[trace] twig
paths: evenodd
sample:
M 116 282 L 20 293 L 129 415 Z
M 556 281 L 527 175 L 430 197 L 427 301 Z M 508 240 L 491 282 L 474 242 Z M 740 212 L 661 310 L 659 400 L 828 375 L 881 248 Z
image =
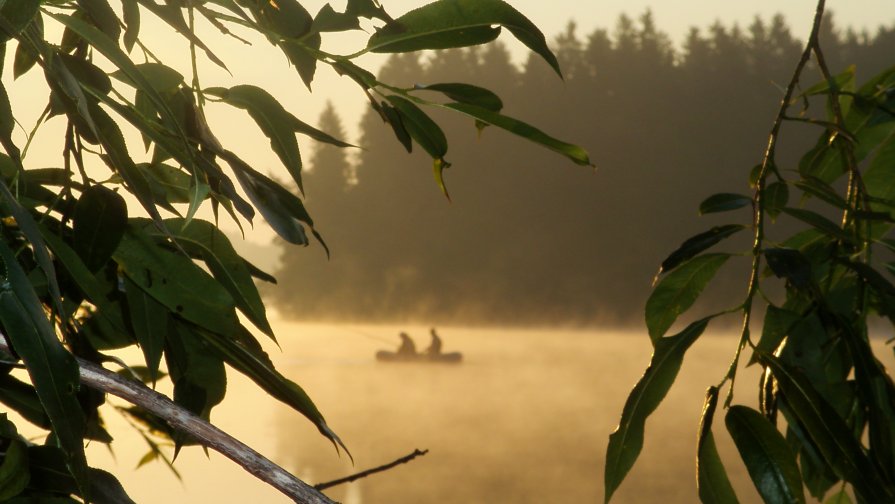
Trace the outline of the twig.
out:
M 255 477 L 269 484 L 298 503 L 307 504 L 336 504 L 332 500 L 240 441 L 201 418 L 184 409 L 165 396 L 138 382 L 124 378 L 93 363 L 76 357 L 79 366 L 80 378 L 82 384 L 94 389 L 111 394 L 143 408 L 168 422 L 172 427 L 189 435 L 204 446 L 215 450 L 238 464 Z M 0 350 L 7 352 L 11 351 L 5 336 L 0 333 Z
M 400 458 L 390 463 L 347 476 L 342 478 L 317 484 L 312 487 L 319 491 L 321 491 L 331 487 L 361 479 L 376 473 L 388 470 L 396 466 L 407 463 L 419 456 L 427 455 L 428 449 L 422 450 L 416 449 L 410 454 Z
M 768 144 L 761 163 L 754 200 L 754 240 L 752 249 L 753 261 L 746 298 L 743 304 L 743 321 L 741 337 L 736 352 L 725 377 L 717 387 L 721 388 L 728 380 L 730 384 L 724 405 L 728 408 L 732 401 L 737 369 L 742 350 L 747 344 L 751 344 L 750 331 L 753 299 L 759 287 L 762 248 L 764 241 L 764 210 L 763 203 L 764 191 L 769 169 L 776 172 L 775 159 L 776 149 L 781 127 L 786 118 L 786 112 L 789 107 L 803 71 L 817 42 L 825 7 L 825 0 L 818 0 L 811 32 L 782 99 L 769 136 Z

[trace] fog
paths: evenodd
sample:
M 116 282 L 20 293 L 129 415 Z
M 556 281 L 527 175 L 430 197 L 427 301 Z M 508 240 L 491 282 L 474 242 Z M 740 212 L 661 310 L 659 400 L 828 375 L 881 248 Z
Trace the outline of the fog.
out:
M 353 454 L 354 466 L 302 417 L 271 400 L 234 372 L 228 374 L 228 397 L 212 414 L 213 421 L 310 483 L 327 481 L 392 461 L 417 449 L 429 449 L 428 454 L 391 470 L 327 491 L 328 495 L 347 504 L 412 503 L 597 502 L 602 499 L 603 458 L 608 436 L 618 422 L 625 398 L 648 363 L 650 348 L 645 334 L 588 330 L 438 328 L 446 351 L 463 351 L 462 364 L 446 365 L 376 362 L 375 350 L 397 346 L 399 329 L 407 332 L 425 347 L 429 327 L 301 324 L 274 319 L 274 326 L 286 351 L 270 351 L 278 368 L 305 388 Z M 648 423 L 644 454 L 612 501 L 619 503 L 657 502 L 688 503 L 696 501 L 693 459 L 696 431 L 705 388 L 722 377 L 736 339 L 732 334 L 710 330 L 689 351 L 677 384 Z M 117 474 L 136 502 L 289 502 L 286 498 L 243 473 L 233 463 L 213 453 L 207 460 L 198 447 L 185 448 L 175 463 L 185 480 L 181 483 L 158 461 L 133 471 L 146 447 L 116 415 L 107 412 L 105 417 L 116 437 L 116 458 L 100 444 L 90 446 L 91 462 Z M 758 499 L 719 421 L 714 433 L 743 503 Z M 736 396 L 738 402 L 751 403 L 756 374 L 750 369 L 740 375 L 740 383 L 747 391 Z
M 418 148 L 408 155 L 373 111 L 360 118 L 359 149 L 340 150 L 324 144 L 307 154 L 304 181 L 307 205 L 332 254 L 329 259 L 321 246 L 289 247 L 280 242 L 251 250 L 251 257 L 271 266 L 280 284 L 264 287 L 269 300 L 287 317 L 308 321 L 497 325 L 639 326 L 651 281 L 662 260 L 687 238 L 720 224 L 751 224 L 749 209 L 701 217 L 696 213 L 701 200 L 717 192 L 751 193 L 747 175 L 763 154 L 771 122 L 801 46 L 782 17 L 757 19 L 747 26 L 715 25 L 692 31 L 683 47 L 675 47 L 649 13 L 636 17 L 621 17 L 613 28 L 580 34 L 573 25 L 551 38 L 565 75 L 562 81 L 535 56 L 518 68 L 500 43 L 483 48 L 391 56 L 380 71 L 380 79 L 401 86 L 462 80 L 495 90 L 504 100 L 504 114 L 525 120 L 564 140 L 579 144 L 589 150 L 597 170 L 578 166 L 556 154 L 490 126 L 478 135 L 470 119 L 427 109 L 444 127 L 450 146 L 446 159 L 454 165 L 443 173 L 452 201 L 443 196 L 432 176 L 431 160 Z M 859 83 L 888 63 L 895 44 L 893 24 L 868 34 L 837 26 L 834 16 L 822 36 L 829 65 L 837 70 L 856 62 Z M 719 289 L 704 309 L 723 309 L 740 303 L 748 277 L 748 256 L 730 260 L 713 282 Z M 786 123 L 777 157 L 781 171 L 791 170 L 822 131 L 800 123 Z M 319 127 L 338 136 L 359 117 L 341 117 L 337 102 L 320 116 Z M 791 234 L 795 220 L 783 215 L 767 232 L 771 240 L 782 240 Z M 746 231 L 716 246 L 716 251 L 748 251 L 751 240 Z M 821 77 L 811 68 L 804 79 L 806 87 Z

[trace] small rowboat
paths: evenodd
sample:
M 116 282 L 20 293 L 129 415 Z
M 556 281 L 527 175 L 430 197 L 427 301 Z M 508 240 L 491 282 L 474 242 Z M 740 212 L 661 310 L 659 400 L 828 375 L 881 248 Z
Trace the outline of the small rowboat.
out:
M 385 362 L 407 362 L 430 363 L 460 363 L 462 360 L 462 353 L 458 352 L 441 353 L 435 355 L 431 355 L 423 353 L 411 354 L 403 354 L 392 351 L 381 350 L 376 353 L 376 361 Z

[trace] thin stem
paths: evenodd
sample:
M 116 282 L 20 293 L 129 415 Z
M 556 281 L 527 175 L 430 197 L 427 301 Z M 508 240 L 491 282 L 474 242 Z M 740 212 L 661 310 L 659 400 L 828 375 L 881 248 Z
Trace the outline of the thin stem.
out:
M 314 488 L 321 491 L 341 484 L 348 483 L 361 479 L 376 473 L 386 471 L 399 465 L 407 463 L 420 456 L 426 455 L 429 450 L 421 450 L 417 449 L 411 453 L 392 462 L 338 479 L 326 482 L 315 484 Z
M 764 192 L 769 170 L 775 170 L 775 155 L 781 127 L 786 118 L 786 113 L 791 103 L 802 73 L 809 60 L 817 41 L 825 6 L 825 0 L 819 0 L 817 6 L 811 32 L 805 47 L 791 77 L 769 135 L 768 144 L 761 164 L 754 199 L 753 216 L 754 238 L 752 252 L 753 260 L 747 292 L 743 307 L 743 321 L 740 340 L 733 359 L 726 375 L 719 387 L 729 380 L 730 384 L 724 407 L 729 406 L 732 401 L 737 369 L 742 350 L 747 344 L 751 344 L 750 336 L 753 302 L 756 293 L 759 289 L 762 247 L 765 239 L 764 227 L 765 223 Z

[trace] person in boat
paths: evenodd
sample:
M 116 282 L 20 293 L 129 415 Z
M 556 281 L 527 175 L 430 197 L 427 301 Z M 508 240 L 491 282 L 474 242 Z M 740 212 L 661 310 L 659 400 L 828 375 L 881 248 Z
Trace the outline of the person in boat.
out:
M 416 347 L 413 341 L 406 332 L 402 332 L 398 335 L 401 339 L 401 344 L 397 351 L 397 354 L 403 356 L 413 356 L 417 355 Z
M 429 356 L 437 356 L 441 355 L 442 351 L 442 340 L 438 335 L 434 327 L 430 329 L 431 338 L 431 342 L 428 348 L 426 349 L 425 354 Z

